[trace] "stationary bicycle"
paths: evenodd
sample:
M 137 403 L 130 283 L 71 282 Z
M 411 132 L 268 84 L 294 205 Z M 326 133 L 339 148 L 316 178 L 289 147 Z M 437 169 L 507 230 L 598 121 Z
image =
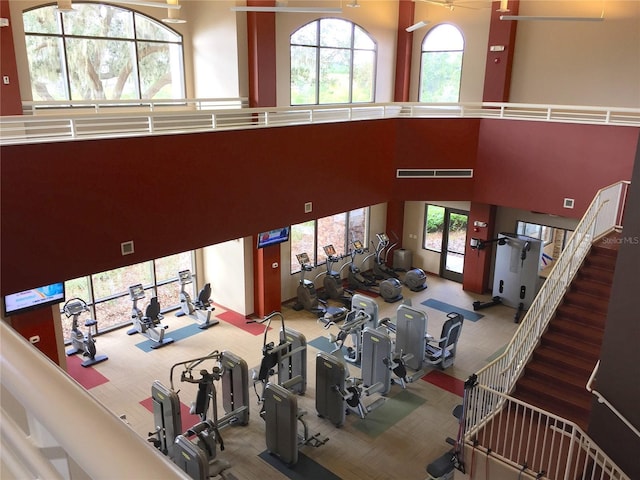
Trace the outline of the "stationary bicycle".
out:
M 145 297 L 145 293 L 142 284 L 137 284 L 129 287 L 129 291 L 130 297 L 133 302 L 131 317 L 133 327 L 127 331 L 128 336 L 140 333 L 152 341 L 151 348 L 156 349 L 174 342 L 173 338 L 165 337 L 165 330 L 169 327 L 160 323 L 163 317 L 160 311 L 160 306 L 157 297 L 152 297 L 143 315 L 142 311 L 137 306 L 137 302 Z
M 179 297 L 181 310 L 176 315 L 177 317 L 188 315 L 196 320 L 200 329 L 206 329 L 219 323 L 218 319 L 211 319 L 212 312 L 216 309 L 212 306 L 211 295 L 211 287 L 209 282 L 200 290 L 196 302 L 192 301 L 191 297 L 185 287 L 193 282 L 191 273 L 189 269 L 178 272 L 179 282 L 181 286 Z
M 90 310 L 85 301 L 79 298 L 72 298 L 65 303 L 63 310 L 67 318 L 73 317 L 72 321 L 71 340 L 72 347 L 66 351 L 66 355 L 69 356 L 82 352 L 84 357 L 89 357 L 85 361 L 81 363 L 82 367 L 87 367 L 104 361 L 109 358 L 105 355 L 96 355 L 95 341 L 93 337 L 94 333 L 97 334 L 97 321 L 92 318 L 87 319 L 84 324 L 87 329 L 87 334 L 85 335 L 78 329 L 78 319 L 81 314 Z M 95 328 L 95 332 L 91 331 Z

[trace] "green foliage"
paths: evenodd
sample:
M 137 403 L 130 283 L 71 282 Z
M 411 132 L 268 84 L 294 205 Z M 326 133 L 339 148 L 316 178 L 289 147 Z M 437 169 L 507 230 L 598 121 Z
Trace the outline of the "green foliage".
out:
M 427 233 L 441 232 L 443 230 L 444 222 L 444 208 L 431 205 L 428 206 L 427 213 Z

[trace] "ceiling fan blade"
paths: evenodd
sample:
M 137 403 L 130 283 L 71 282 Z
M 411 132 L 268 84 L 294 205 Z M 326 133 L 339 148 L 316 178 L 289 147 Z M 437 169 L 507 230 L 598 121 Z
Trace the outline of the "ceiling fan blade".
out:
M 119 3 L 140 6 L 153 7 L 167 9 L 173 9 L 177 10 L 181 8 L 181 5 L 178 4 L 164 3 L 152 1 L 140 0 L 119 0 Z

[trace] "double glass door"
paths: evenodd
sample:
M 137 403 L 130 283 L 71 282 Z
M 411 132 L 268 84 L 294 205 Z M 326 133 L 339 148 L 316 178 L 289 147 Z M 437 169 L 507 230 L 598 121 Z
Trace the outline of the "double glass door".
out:
M 424 248 L 435 251 L 440 253 L 440 276 L 458 282 L 462 282 L 464 265 L 465 248 L 467 241 L 468 212 L 456 209 L 434 205 L 427 205 L 425 243 Z

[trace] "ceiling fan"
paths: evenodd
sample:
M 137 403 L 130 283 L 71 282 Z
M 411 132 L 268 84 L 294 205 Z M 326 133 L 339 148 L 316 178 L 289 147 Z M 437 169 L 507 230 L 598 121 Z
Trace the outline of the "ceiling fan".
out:
M 428 3 L 446 8 L 452 11 L 456 8 L 460 8 L 478 10 L 484 8 L 490 7 L 490 2 L 467 0 L 419 0 L 425 3 Z

